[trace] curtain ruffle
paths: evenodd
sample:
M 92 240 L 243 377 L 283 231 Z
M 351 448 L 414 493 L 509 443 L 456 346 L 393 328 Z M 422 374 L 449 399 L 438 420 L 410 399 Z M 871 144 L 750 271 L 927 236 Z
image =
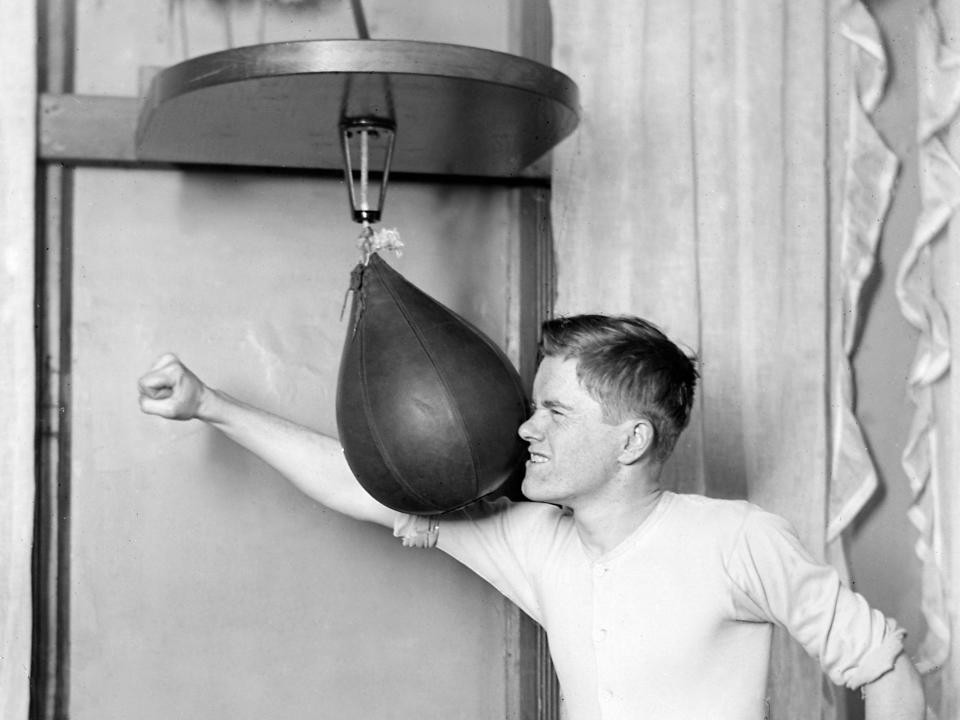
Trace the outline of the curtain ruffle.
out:
M 881 229 L 889 207 L 899 164 L 895 154 L 886 146 L 870 118 L 882 98 L 887 78 L 887 59 L 875 21 L 860 1 L 847 6 L 841 20 L 841 33 L 850 42 L 851 83 L 848 136 L 840 231 L 841 250 L 839 319 L 842 341 L 842 352 L 837 366 L 827 533 L 827 542 L 836 541 L 866 504 L 878 486 L 876 471 L 855 413 L 855 388 L 852 360 L 861 323 L 860 298 L 863 286 L 873 271 Z
M 947 312 L 935 293 L 931 261 L 932 246 L 943 236 L 960 203 L 960 169 L 941 136 L 960 114 L 960 54 L 943 43 L 935 5 L 926 6 L 918 24 L 917 46 L 919 83 L 918 157 L 922 208 L 909 246 L 897 271 L 896 290 L 903 317 L 921 333 L 908 380 L 908 393 L 916 408 L 901 461 L 913 494 L 908 516 L 919 534 L 914 548 L 922 564 L 921 607 L 927 629 L 915 660 L 921 672 L 932 672 L 945 662 L 950 648 L 950 621 L 943 570 L 944 534 L 940 503 L 944 478 L 937 462 L 939 430 L 934 404 L 934 386 L 945 376 L 952 362 Z

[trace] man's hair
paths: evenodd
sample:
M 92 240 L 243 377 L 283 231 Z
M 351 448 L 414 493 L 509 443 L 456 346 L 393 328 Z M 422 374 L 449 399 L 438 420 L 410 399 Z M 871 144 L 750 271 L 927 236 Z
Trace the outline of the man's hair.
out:
M 577 360 L 577 376 L 584 388 L 602 405 L 605 422 L 616 424 L 633 416 L 648 418 L 654 429 L 654 459 L 663 462 L 670 456 L 679 436 L 688 423 L 692 408 L 698 375 L 694 358 L 688 356 L 652 323 L 634 316 L 577 315 L 549 320 L 543 324 L 540 347 L 542 355 Z

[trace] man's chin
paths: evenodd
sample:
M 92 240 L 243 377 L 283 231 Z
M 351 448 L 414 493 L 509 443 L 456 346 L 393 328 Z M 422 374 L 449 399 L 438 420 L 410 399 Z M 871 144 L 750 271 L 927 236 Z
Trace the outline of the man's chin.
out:
M 532 477 L 529 467 L 521 485 L 521 491 L 528 500 L 545 502 L 549 500 L 549 495 L 545 490 L 543 480 Z

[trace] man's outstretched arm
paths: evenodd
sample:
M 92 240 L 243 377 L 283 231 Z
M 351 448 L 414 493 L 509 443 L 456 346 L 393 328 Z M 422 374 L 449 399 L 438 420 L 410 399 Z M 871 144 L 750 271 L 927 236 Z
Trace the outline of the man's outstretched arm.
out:
M 922 720 L 925 716 L 925 702 L 922 684 L 919 674 L 905 653 L 901 653 L 896 659 L 893 669 L 870 683 L 864 686 L 866 720 Z
M 141 411 L 145 413 L 176 420 L 198 419 L 207 423 L 272 466 L 308 496 L 331 509 L 353 518 L 392 527 L 396 513 L 376 501 L 364 491 L 353 475 L 336 440 L 280 417 L 246 404 L 206 385 L 173 354 L 164 354 L 139 381 Z

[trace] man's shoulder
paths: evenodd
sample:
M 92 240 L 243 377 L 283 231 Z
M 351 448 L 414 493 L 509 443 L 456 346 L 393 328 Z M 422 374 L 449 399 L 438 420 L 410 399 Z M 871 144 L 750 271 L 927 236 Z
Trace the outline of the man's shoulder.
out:
M 572 514 L 568 509 L 551 504 L 524 500 L 512 500 L 506 497 L 499 497 L 495 499 L 483 499 L 465 508 L 462 512 L 466 515 L 475 519 L 486 517 L 497 516 L 508 519 L 512 522 L 528 523 L 561 524 L 572 522 Z
M 671 493 L 671 508 L 674 512 L 699 519 L 714 519 L 720 522 L 740 522 L 753 512 L 760 511 L 758 506 L 746 500 L 738 499 L 715 498 L 700 494 L 686 493 Z
M 451 542 L 467 543 L 482 542 L 516 549 L 524 548 L 524 552 L 529 553 L 539 550 L 546 552 L 560 544 L 568 542 L 575 534 L 572 516 L 565 509 L 549 504 L 521 500 L 516 501 L 503 497 L 493 499 L 482 499 L 458 511 L 445 515 L 440 522 L 440 545 L 450 547 Z
M 768 521 L 778 522 L 782 519 L 748 500 L 738 499 L 714 498 L 703 495 L 682 493 L 671 495 L 670 513 L 676 522 L 702 528 L 712 533 L 723 532 L 738 535 L 745 527 L 759 523 L 763 524 Z
M 692 494 L 675 494 L 672 504 L 676 521 L 688 526 L 696 526 L 714 535 L 723 534 L 739 539 L 745 534 L 751 536 L 796 534 L 789 520 L 750 501 L 739 499 L 724 499 Z

